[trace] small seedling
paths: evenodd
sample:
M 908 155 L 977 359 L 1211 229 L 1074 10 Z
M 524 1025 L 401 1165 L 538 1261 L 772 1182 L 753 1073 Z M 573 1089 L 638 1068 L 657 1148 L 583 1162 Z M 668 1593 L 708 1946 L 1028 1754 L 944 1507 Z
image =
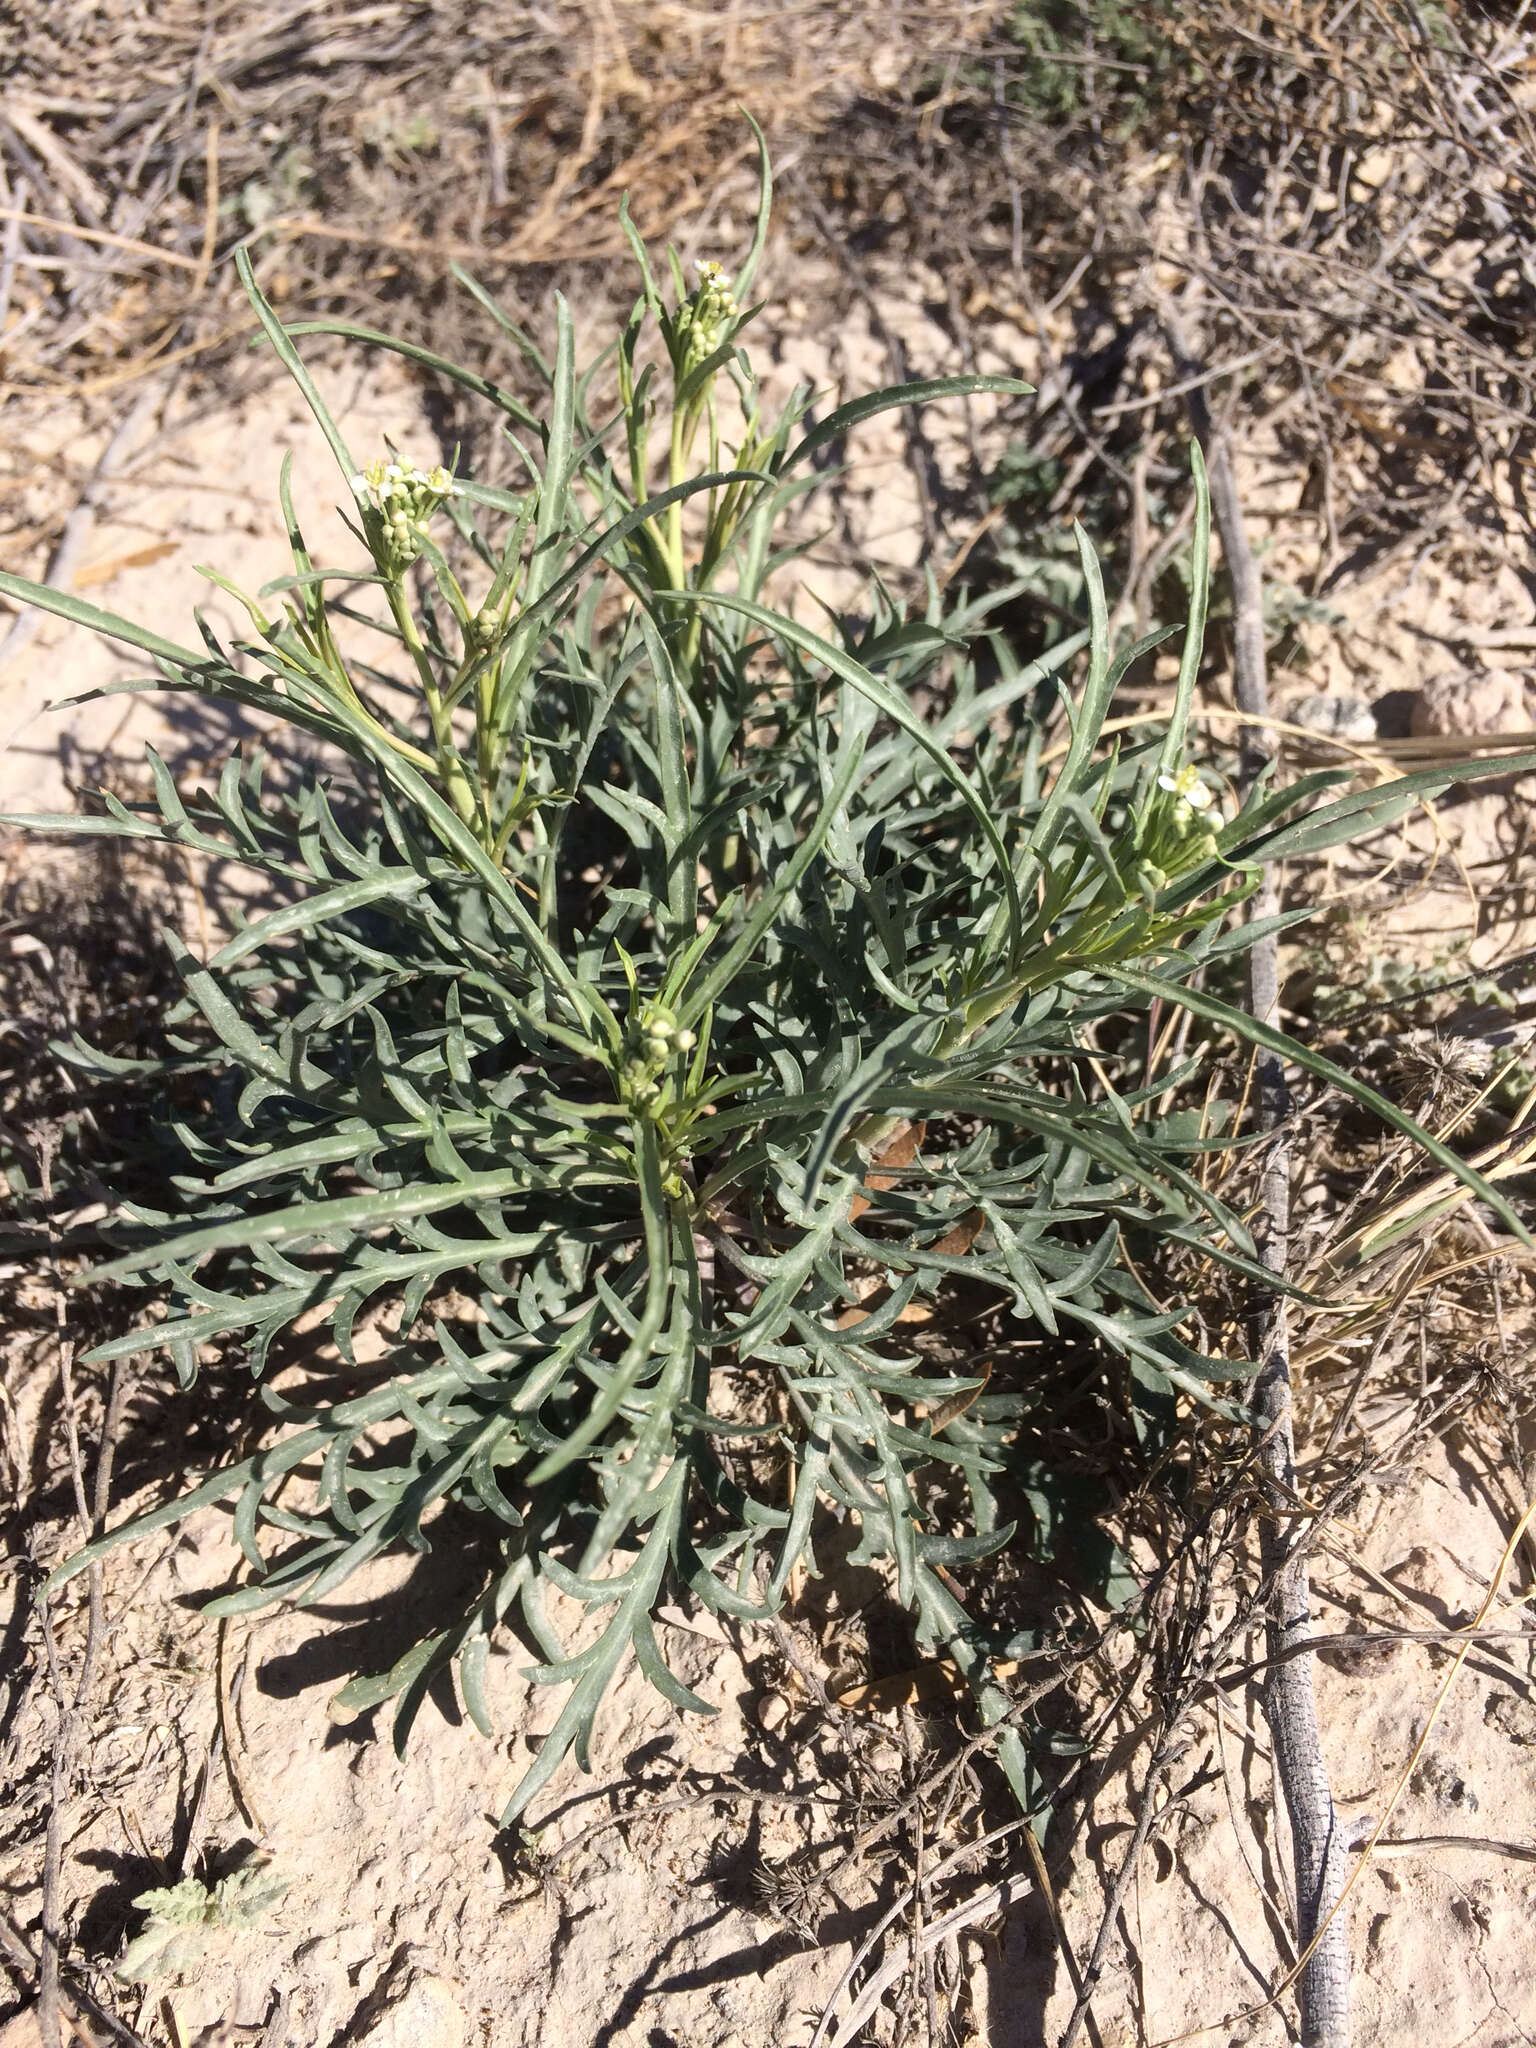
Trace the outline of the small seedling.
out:
M 163 1976 L 187 1977 L 195 1974 L 228 1939 L 254 1927 L 285 1897 L 292 1881 L 274 1871 L 266 1858 L 256 1858 L 211 1887 L 190 1876 L 173 1886 L 148 1890 L 135 1898 L 133 1907 L 149 1915 L 146 1925 L 130 1944 L 115 1971 L 121 1982 L 143 1985 Z

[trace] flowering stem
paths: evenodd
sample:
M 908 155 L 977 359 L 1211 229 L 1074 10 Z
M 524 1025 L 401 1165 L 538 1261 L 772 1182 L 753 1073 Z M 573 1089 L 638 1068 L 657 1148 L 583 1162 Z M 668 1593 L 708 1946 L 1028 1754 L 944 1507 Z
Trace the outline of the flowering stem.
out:
M 686 568 L 683 551 L 682 516 L 682 502 L 679 498 L 668 509 L 668 529 L 667 548 L 668 568 L 674 590 L 681 591 L 686 588 Z M 669 471 L 669 485 L 675 488 L 686 480 L 687 447 L 685 437 L 685 417 L 680 411 L 674 411 L 672 420 Z

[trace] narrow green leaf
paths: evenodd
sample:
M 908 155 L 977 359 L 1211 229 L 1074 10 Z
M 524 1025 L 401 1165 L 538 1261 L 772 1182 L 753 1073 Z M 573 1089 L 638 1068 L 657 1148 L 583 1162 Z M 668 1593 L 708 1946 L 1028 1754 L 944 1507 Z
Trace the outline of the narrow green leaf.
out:
M 566 530 L 569 520 L 567 497 L 570 485 L 574 450 L 574 329 L 569 307 L 562 294 L 556 292 L 557 347 L 552 388 L 552 408 L 545 434 L 545 470 L 539 489 L 535 531 L 535 573 L 547 555 L 550 542 Z
M 1101 570 L 1091 543 L 1081 524 L 1073 528 L 1090 608 L 1090 668 L 1081 699 L 1070 714 L 1071 738 L 1068 753 L 1037 818 L 1026 847 L 1026 863 L 1037 863 L 1046 858 L 1056 843 L 1065 820 L 1065 800 L 1079 793 L 1087 774 L 1107 712 L 1113 685 L 1110 663 L 1108 615 Z M 1033 868 L 1025 865 L 1026 880 Z
M 345 440 L 277 315 L 256 282 L 247 244 L 241 243 L 235 251 L 236 271 L 271 345 L 298 387 L 327 440 L 348 484 L 358 469 Z
M 758 144 L 759 158 L 759 200 L 752 242 L 746 258 L 737 272 L 733 284 L 733 291 L 739 302 L 744 302 L 749 296 L 766 243 L 772 209 L 773 179 L 768 146 L 763 132 L 751 113 L 743 109 L 744 116 Z
M 906 385 L 887 387 L 845 403 L 801 440 L 778 466 L 775 475 L 782 475 L 808 461 L 817 451 L 846 434 L 851 428 L 883 411 L 948 398 L 990 393 L 1012 396 L 1031 396 L 1035 388 L 1012 377 L 992 375 L 967 375 L 955 377 L 915 381 Z
M 453 382 L 477 397 L 484 399 L 526 428 L 536 428 L 537 420 L 517 398 L 504 387 L 419 344 L 394 337 L 358 324 L 344 321 L 318 320 L 295 323 L 286 330 L 289 336 L 325 335 L 354 341 L 391 352 Z M 486 497 L 485 502 L 496 502 L 496 498 Z
M 212 1251 L 264 1244 L 276 1245 L 357 1236 L 380 1227 L 477 1202 L 489 1203 L 529 1187 L 529 1167 L 519 1165 L 470 1177 L 306 1203 L 273 1213 L 238 1216 L 144 1247 L 94 1268 L 88 1278 L 94 1283 L 151 1270 L 173 1260 L 182 1264 Z M 518 1256 L 538 1248 L 553 1225 L 502 1240 L 501 1256 Z M 468 1239 L 453 1248 L 464 1263 L 470 1263 L 480 1248 Z
M 1191 561 L 1189 610 L 1175 695 L 1158 762 L 1159 775 L 1172 774 L 1181 758 L 1202 653 L 1209 593 L 1211 514 L 1209 487 L 1204 457 L 1198 439 L 1191 441 L 1191 461 L 1196 497 L 1195 527 Z
M 739 934 L 700 984 L 690 992 L 679 986 L 676 997 L 680 1025 L 692 1029 L 711 1008 L 750 958 L 816 856 L 854 785 L 863 758 L 865 734 L 860 731 L 844 736 L 835 779 L 815 819 L 801 837 L 792 857 L 764 888 Z
M 919 744 L 944 774 L 973 816 L 993 852 L 1006 899 L 1010 940 L 1016 942 L 1022 929 L 1022 908 L 1007 852 L 989 808 L 966 775 L 900 694 L 834 645 L 785 616 L 733 594 L 711 591 L 674 593 L 674 602 L 713 605 L 743 616 L 763 627 L 771 637 L 786 640 L 819 662 L 850 685 Z
M 1434 798 L 1452 787 L 1536 773 L 1536 753 L 1526 752 L 1452 764 L 1411 773 L 1366 790 L 1356 792 L 1273 829 L 1251 835 L 1244 831 L 1242 816 L 1222 834 L 1221 857 L 1233 863 L 1262 862 L 1308 856 L 1382 828 L 1406 814 L 1425 798 Z
M 222 971 L 261 946 L 293 933 L 310 931 L 323 922 L 382 899 L 408 903 L 428 886 L 426 878 L 406 869 L 391 869 L 375 876 L 343 884 L 331 890 L 316 893 L 256 920 L 223 946 L 208 962 L 210 971 Z
M 54 614 L 70 622 L 153 655 L 190 674 L 208 669 L 209 656 L 189 649 L 62 590 L 0 570 L 0 593 L 19 602 Z

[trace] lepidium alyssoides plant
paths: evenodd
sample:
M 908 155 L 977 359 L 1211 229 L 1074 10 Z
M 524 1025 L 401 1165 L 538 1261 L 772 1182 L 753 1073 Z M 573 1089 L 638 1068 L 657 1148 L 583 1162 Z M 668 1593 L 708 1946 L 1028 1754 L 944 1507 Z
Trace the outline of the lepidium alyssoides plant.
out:
M 62 1564 L 57 1587 L 108 1546 L 225 1501 L 246 1568 L 215 1613 L 326 1600 L 386 1548 L 461 1542 L 478 1577 L 470 1598 L 388 1668 L 363 1669 L 339 1696 L 354 1711 L 395 1699 L 397 1740 L 446 1668 L 488 1733 L 487 1654 L 498 1644 L 567 1701 L 506 1809 L 520 1814 L 573 1749 L 582 1763 L 601 1698 L 628 1657 L 680 1708 L 704 1707 L 662 1660 L 652 1616 L 680 1596 L 747 1623 L 774 1614 L 838 1523 L 969 1681 L 984 1720 L 1006 1713 L 996 1640 L 964 1604 L 1050 1476 L 1021 1466 L 1020 1426 L 1041 1399 L 1040 1351 L 1060 1343 L 1149 1429 L 1246 1370 L 1186 1342 L 1187 1304 L 1154 1302 L 1138 1277 L 1169 1246 L 1255 1270 L 1249 1233 L 1201 1181 L 1199 1125 L 1161 1115 L 1182 1074 L 1145 1068 L 1147 1032 L 1114 1025 L 1157 999 L 1367 1090 L 1204 992 L 1200 970 L 1256 933 L 1232 918 L 1259 860 L 1325 847 L 1401 812 L 1444 775 L 1316 805 L 1330 775 L 1259 791 L 1232 817 L 1183 752 L 1204 616 L 1209 524 L 1199 454 L 1192 600 L 1167 730 L 1130 751 L 1098 744 L 1116 681 L 1153 642 L 1115 650 L 1094 555 L 1079 538 L 1090 613 L 1083 628 L 1022 669 L 988 616 L 1011 592 L 896 603 L 873 578 L 863 619 L 813 630 L 777 606 L 795 574 L 783 517 L 853 425 L 884 408 L 1022 384 L 972 376 L 873 392 L 810 424 L 811 392 L 769 414 L 743 343 L 770 204 L 766 154 L 755 239 L 734 279 L 711 263 L 656 274 L 626 217 L 642 288 L 615 346 L 581 369 L 564 303 L 548 358 L 470 278 L 462 279 L 544 384 L 542 409 L 428 351 L 349 326 L 282 327 L 239 256 L 254 310 L 336 455 L 358 551 L 350 567 L 315 566 L 282 469 L 292 573 L 253 597 L 208 572 L 250 616 L 248 637 L 186 646 L 58 592 L 4 575 L 0 588 L 142 651 L 154 673 L 127 687 L 192 691 L 286 720 L 351 762 L 346 778 L 265 776 L 259 753 L 233 753 L 215 788 L 187 795 L 153 755 L 154 801 L 29 821 L 37 828 L 159 840 L 258 870 L 276 902 L 205 959 L 167 932 L 183 987 L 154 1060 L 117 1064 L 162 1110 L 170 1206 L 119 1203 L 95 1279 L 147 1289 L 145 1319 L 95 1350 L 96 1361 L 164 1353 L 185 1386 L 204 1362 L 301 1369 L 327 1341 L 352 1381 L 335 1399 L 268 1390 L 271 1439 Z M 483 398 L 521 464 L 520 491 L 346 444 L 295 344 L 316 332 L 396 351 Z M 998 1751 L 1022 1799 L 1032 1783 L 1024 1737 L 1007 1730 Z M 1065 748 L 1046 747 L 1036 715 L 1058 695 L 1070 708 Z M 385 1355 L 353 1362 L 363 1314 Z M 1415 1131 L 1506 1216 L 1500 1196 Z M 947 1307 L 989 1304 L 963 1331 Z M 81 1043 L 67 1057 L 118 1071 Z

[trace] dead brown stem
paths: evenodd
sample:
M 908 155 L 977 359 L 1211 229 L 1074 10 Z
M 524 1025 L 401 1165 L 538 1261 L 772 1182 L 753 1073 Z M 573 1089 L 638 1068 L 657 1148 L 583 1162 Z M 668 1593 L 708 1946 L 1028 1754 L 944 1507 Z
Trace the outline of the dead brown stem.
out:
M 1309 1583 L 1304 1551 L 1290 1542 L 1284 1510 L 1296 1495 L 1288 1312 L 1283 1295 L 1259 1306 L 1255 1333 L 1260 1364 L 1252 1402 L 1264 1428 L 1260 1457 L 1271 1511 L 1260 1524 L 1260 1549 L 1264 1574 L 1273 1581 L 1268 1626 L 1269 1666 L 1264 1693 L 1278 1780 L 1291 1819 L 1299 1947 L 1312 1951 L 1300 1977 L 1302 2037 L 1308 2048 L 1349 2048 L 1350 1961 L 1345 1917 L 1333 1911 L 1346 1878 L 1346 1860 L 1321 1742 L 1313 1676 Z M 1274 757 L 1275 741 L 1264 724 L 1268 708 L 1262 584 L 1246 535 L 1226 435 L 1214 432 L 1202 390 L 1191 391 L 1190 412 L 1206 445 L 1213 511 L 1231 584 L 1235 631 L 1235 681 L 1238 706 L 1253 721 L 1241 728 L 1242 781 L 1249 788 Z M 1290 1227 L 1290 1097 L 1282 1058 L 1261 1050 L 1258 1059 L 1259 1115 L 1272 1135 L 1261 1184 L 1265 1232 L 1260 1254 L 1267 1271 L 1285 1275 Z M 1257 1020 L 1274 1023 L 1279 1017 L 1278 946 L 1272 934 L 1250 950 L 1250 1010 Z M 1255 921 L 1274 915 L 1280 904 L 1274 874 L 1267 867 L 1250 912 Z M 1188 358 L 1175 340 L 1180 373 L 1187 374 Z

